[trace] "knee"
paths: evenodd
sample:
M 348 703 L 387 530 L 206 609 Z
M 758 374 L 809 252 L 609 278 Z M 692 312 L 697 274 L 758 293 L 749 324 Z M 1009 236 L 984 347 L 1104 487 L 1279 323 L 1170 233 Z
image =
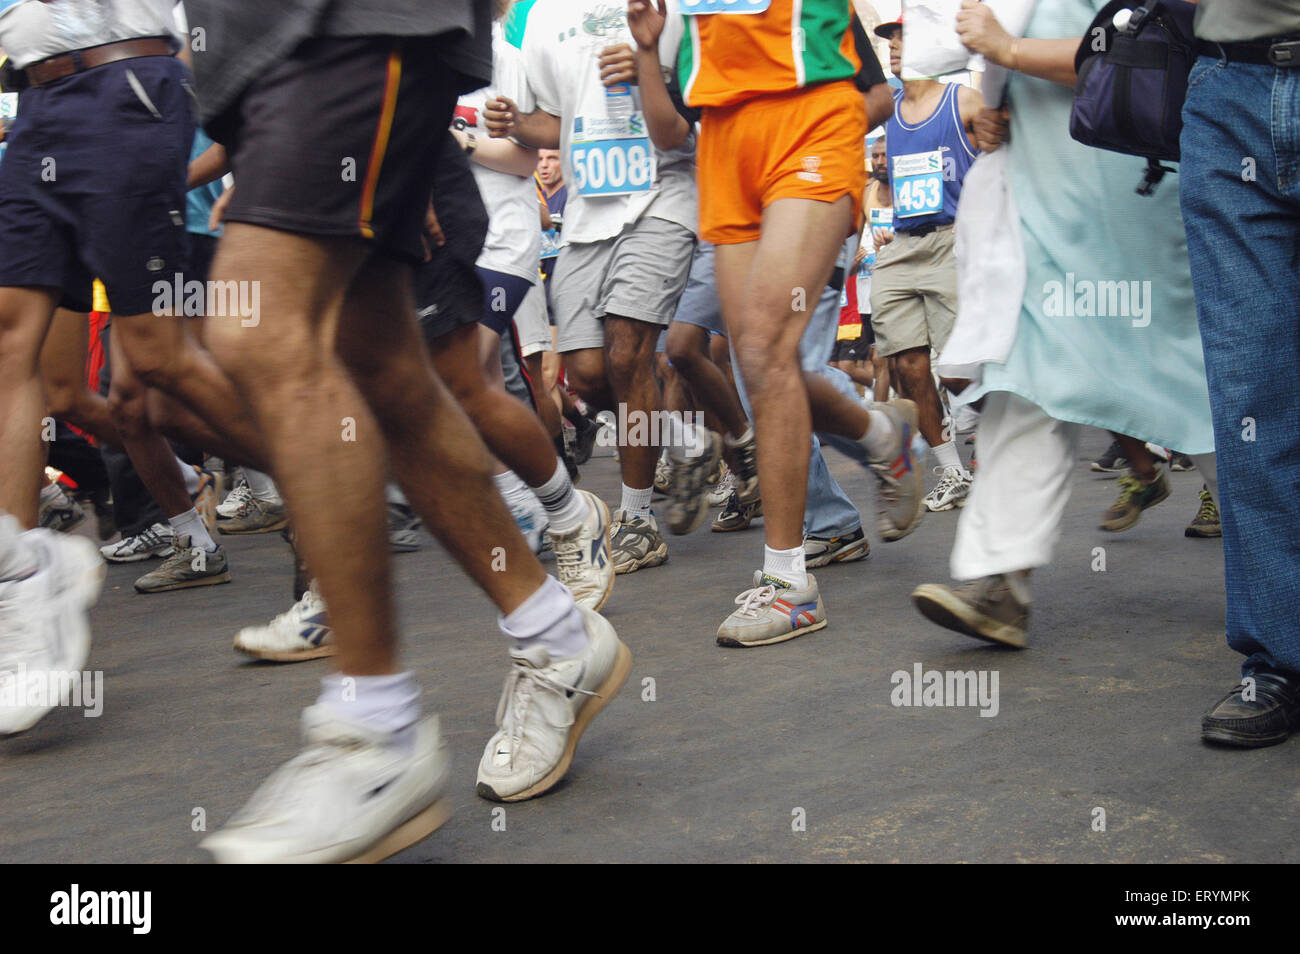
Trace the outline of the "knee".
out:
M 680 371 L 684 370 L 688 373 L 696 367 L 705 359 L 698 342 L 694 340 L 688 335 L 675 335 L 670 332 L 666 345 L 666 352 L 667 360 Z
M 563 360 L 568 382 L 573 389 L 586 400 L 591 400 L 594 396 L 606 391 L 606 370 L 603 355 L 598 350 L 589 349 L 565 354 Z
M 108 409 L 112 422 L 123 435 L 130 437 L 140 435 L 150 429 L 147 404 L 144 390 L 133 387 L 121 387 L 114 385 L 108 396 Z
M 929 355 L 924 349 L 914 349 L 902 352 L 895 356 L 894 360 L 898 373 L 906 377 L 909 381 L 916 382 L 929 378 L 931 372 Z
M 48 376 L 44 382 L 47 411 L 48 415 L 55 418 L 77 420 L 81 409 L 78 399 L 80 389 L 73 382 L 64 380 L 51 380 Z

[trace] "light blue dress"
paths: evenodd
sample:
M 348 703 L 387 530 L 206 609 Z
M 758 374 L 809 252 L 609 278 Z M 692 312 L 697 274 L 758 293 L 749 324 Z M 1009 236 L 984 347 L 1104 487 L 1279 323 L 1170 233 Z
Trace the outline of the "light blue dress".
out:
M 1028 399 L 1056 419 L 1109 429 L 1191 454 L 1212 452 L 1213 438 L 1206 378 L 1177 189 L 1179 176 L 1169 173 L 1150 198 L 1135 194 L 1146 160 L 1083 146 L 1068 136 L 1071 91 L 1063 85 L 1012 73 L 1006 94 L 1010 108 L 1009 178 L 1020 212 L 1027 267 L 1027 285 L 1014 344 L 1005 364 L 985 363 L 979 393 L 1007 390 Z M 1102 2 L 1098 0 L 1039 0 L 1025 36 L 1043 38 L 1082 37 Z

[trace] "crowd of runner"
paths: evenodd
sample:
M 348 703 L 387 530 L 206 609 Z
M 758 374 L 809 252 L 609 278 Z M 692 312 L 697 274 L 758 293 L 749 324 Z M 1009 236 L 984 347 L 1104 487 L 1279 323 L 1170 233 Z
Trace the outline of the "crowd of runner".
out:
M 425 527 L 497 607 L 508 677 L 476 775 L 479 796 L 506 803 L 540 796 L 564 778 L 581 735 L 627 679 L 634 649 L 600 613 L 623 574 L 650 572 L 670 559 L 674 535 L 760 530 L 711 544 L 753 552 L 753 576 L 716 595 L 719 647 L 765 648 L 828 627 L 836 597 L 809 571 L 869 556 L 860 502 L 882 542 L 902 542 L 924 519 L 951 521 L 953 584 L 918 582 L 911 598 L 922 617 L 963 635 L 1026 647 L 1032 570 L 1051 562 L 1085 425 L 1111 430 L 1114 443 L 1090 468 L 1119 476 L 1101 530 L 1121 533 L 1171 494 L 1168 471 L 1198 469 L 1203 483 L 1186 536 L 1223 539 L 1229 644 L 1245 656 L 1242 681 L 1202 719 L 1207 741 L 1248 747 L 1282 741 L 1300 721 L 1300 404 L 1299 115 L 1300 75 L 1276 50 L 1300 50 L 1300 2 L 1201 0 L 1179 171 L 1147 197 L 1124 193 L 1145 160 L 1072 142 L 1068 130 L 1078 48 L 1101 2 L 1038 0 L 1015 29 L 975 0 L 964 0 L 950 29 L 966 50 L 1006 76 L 1004 97 L 962 76 L 927 76 L 906 67 L 907 17 L 883 23 L 844 0 L 328 0 L 286 6 L 212 0 L 22 0 L 0 4 L 6 139 L 0 166 L 0 683 L 84 669 L 92 651 L 88 619 L 109 563 L 139 563 L 138 597 L 238 581 L 223 537 L 281 532 L 295 567 L 294 603 L 270 622 L 233 633 L 235 651 L 283 663 L 331 657 L 334 669 L 304 716 L 304 745 L 205 846 L 221 861 L 378 861 L 426 836 L 444 822 L 451 777 L 437 718 L 421 713 L 416 675 L 399 667 L 389 552 L 417 551 Z M 575 486 L 599 445 L 614 444 L 622 488 L 616 502 Z M 875 500 L 856 502 L 830 474 L 828 446 L 872 475 Z M 29 730 L 54 704 L 11 694 L 0 710 L 0 735 Z M 1010 247 L 1023 291 L 969 264 Z M 982 293 L 1010 318 L 996 329 L 972 303 Z M 1098 304 L 1122 284 L 1127 312 L 1108 316 Z

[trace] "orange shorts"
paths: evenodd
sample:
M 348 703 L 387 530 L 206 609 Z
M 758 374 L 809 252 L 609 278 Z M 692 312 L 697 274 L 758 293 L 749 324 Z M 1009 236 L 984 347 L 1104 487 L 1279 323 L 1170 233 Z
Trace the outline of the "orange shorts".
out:
M 839 81 L 784 93 L 764 95 L 731 106 L 703 108 L 697 156 L 701 238 L 715 244 L 737 244 L 758 240 L 764 207 L 780 198 L 800 198 L 833 202 L 846 195 L 851 196 L 854 224 L 848 235 L 860 228 L 863 196 L 866 184 L 865 154 L 866 114 L 862 95 L 850 81 Z

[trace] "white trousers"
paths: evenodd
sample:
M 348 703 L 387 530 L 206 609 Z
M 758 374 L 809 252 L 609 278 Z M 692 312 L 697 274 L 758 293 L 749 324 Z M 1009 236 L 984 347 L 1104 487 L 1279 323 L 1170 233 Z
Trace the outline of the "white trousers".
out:
M 968 499 L 960 515 L 949 568 L 954 579 L 963 581 L 1044 566 L 1050 563 L 1070 491 L 1071 477 L 1076 466 L 1082 425 L 1059 421 L 1026 399 L 1010 392 L 992 392 L 986 397 L 976 433 L 977 471 Z M 1214 454 L 1193 457 L 1212 494 L 1217 501 Z

